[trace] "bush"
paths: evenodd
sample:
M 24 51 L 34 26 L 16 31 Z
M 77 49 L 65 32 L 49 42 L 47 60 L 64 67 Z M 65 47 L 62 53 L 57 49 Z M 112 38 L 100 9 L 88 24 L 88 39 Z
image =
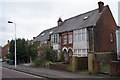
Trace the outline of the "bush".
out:
M 50 66 L 50 64 L 54 64 L 50 61 L 46 61 L 46 67 Z
M 48 61 L 52 61 L 53 62 L 57 61 L 57 53 L 54 49 L 53 51 L 53 47 L 48 47 L 44 49 L 44 53 L 46 54 L 46 58 Z
M 36 58 L 32 64 L 31 66 L 40 67 L 46 67 L 50 65 L 51 63 L 52 65 L 52 62 L 47 60 L 47 61 L 44 59 Z
M 44 59 L 36 58 L 34 61 L 34 65 L 37 67 L 45 67 L 46 66 L 45 61 Z

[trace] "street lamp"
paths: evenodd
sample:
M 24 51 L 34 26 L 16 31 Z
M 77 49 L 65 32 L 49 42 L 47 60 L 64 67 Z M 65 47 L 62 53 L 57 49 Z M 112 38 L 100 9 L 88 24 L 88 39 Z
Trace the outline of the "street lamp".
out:
M 9 23 L 13 23 L 15 26 L 15 69 L 16 67 L 16 24 L 14 22 L 10 21 L 7 22 Z

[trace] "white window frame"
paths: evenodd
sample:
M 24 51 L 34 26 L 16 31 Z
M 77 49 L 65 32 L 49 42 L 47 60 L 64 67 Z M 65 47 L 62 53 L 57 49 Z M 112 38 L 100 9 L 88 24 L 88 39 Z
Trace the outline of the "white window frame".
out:
M 74 33 L 73 39 L 74 37 L 73 41 L 75 42 L 78 42 L 78 30 L 76 30 L 72 33 Z
M 86 49 L 75 49 L 74 52 L 74 54 L 80 56 L 78 57 L 82 57 L 87 56 L 88 50 Z
M 67 44 L 67 35 L 63 35 L 63 44 Z
M 87 41 L 87 29 L 85 28 L 83 29 L 75 30 L 74 33 L 74 42 L 76 42 Z
M 51 42 L 54 43 L 59 43 L 59 34 L 55 34 L 51 35 Z
M 72 34 L 70 34 L 72 33 L 68 34 L 68 42 L 69 44 L 73 42 L 72 38 Z

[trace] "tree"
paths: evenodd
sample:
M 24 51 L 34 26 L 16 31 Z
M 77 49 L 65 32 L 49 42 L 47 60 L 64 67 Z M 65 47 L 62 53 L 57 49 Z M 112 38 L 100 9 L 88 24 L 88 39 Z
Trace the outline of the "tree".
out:
M 37 55 L 37 43 L 29 44 L 28 43 L 24 38 L 22 39 L 21 40 L 20 38 L 16 40 L 16 51 L 17 63 L 21 63 L 26 62 L 24 63 L 30 62 L 30 58 L 32 58 L 33 61 Z M 9 51 L 10 53 L 8 57 L 9 59 L 14 60 L 14 56 L 15 46 L 14 45 L 15 41 L 13 40 L 12 39 L 10 43 L 10 47 Z
M 9 53 L 8 57 L 9 59 L 14 60 L 14 57 L 15 47 L 14 43 L 15 44 L 14 40 L 11 40 L 9 48 L 10 55 Z
M 26 52 L 30 57 L 32 60 L 32 61 L 35 60 L 36 56 L 37 58 L 37 54 L 38 48 L 37 48 L 39 44 L 39 42 L 35 42 L 31 44 L 28 44 L 26 47 Z

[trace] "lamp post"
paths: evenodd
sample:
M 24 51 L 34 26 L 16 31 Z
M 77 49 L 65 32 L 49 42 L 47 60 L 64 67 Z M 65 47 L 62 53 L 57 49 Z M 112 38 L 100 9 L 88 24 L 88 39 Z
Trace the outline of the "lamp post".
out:
M 16 67 L 16 24 L 14 22 L 10 21 L 7 22 L 9 23 L 13 23 L 15 26 L 15 55 L 14 53 L 15 57 L 15 69 Z

